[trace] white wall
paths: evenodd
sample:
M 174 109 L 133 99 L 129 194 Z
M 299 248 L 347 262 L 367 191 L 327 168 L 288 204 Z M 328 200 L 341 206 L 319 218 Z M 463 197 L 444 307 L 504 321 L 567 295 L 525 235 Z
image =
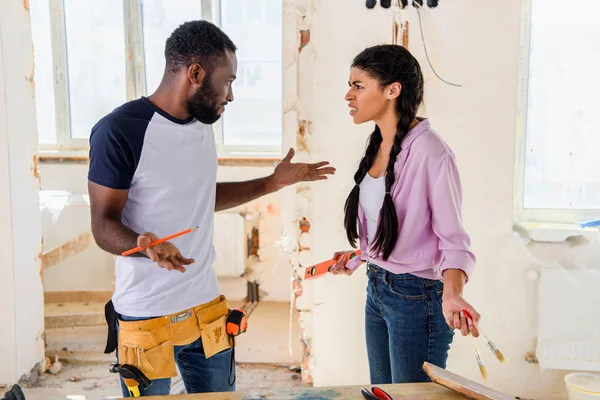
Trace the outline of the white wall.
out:
M 37 150 L 37 137 L 35 123 L 35 107 L 32 82 L 33 60 L 29 15 L 20 0 L 3 1 L 0 16 L 0 188 L 0 241 L 4 249 L 0 253 L 0 340 L 0 383 L 15 383 L 21 376 L 30 372 L 35 365 L 43 359 L 44 352 L 43 329 L 43 294 L 40 275 L 41 224 L 37 193 L 38 185 L 34 156 Z
M 459 0 L 441 2 L 436 10 L 425 9 L 425 33 L 431 60 L 439 74 L 448 81 L 461 84 L 462 88 L 448 86 L 434 76 L 425 58 L 416 13 L 410 10 L 410 49 L 419 59 L 426 78 L 426 105 L 423 115 L 429 116 L 435 129 L 446 139 L 456 154 L 464 188 L 464 221 L 472 239 L 472 247 L 478 258 L 476 273 L 466 289 L 466 298 L 482 313 L 482 324 L 508 358 L 507 364 L 498 364 L 490 353 L 485 354 L 490 378 L 487 384 L 512 395 L 548 399 L 562 394 L 562 372 L 540 371 L 537 365 L 526 363 L 525 353 L 536 351 L 536 282 L 526 279 L 528 268 L 536 268 L 529 257 L 529 250 L 539 251 L 539 245 L 533 245 L 527 250 L 512 238 L 515 130 L 516 122 L 518 55 L 521 4 L 519 0 L 478 2 Z M 336 176 L 327 187 L 314 185 L 313 251 L 317 259 L 327 258 L 336 250 L 348 248 L 342 225 L 343 202 L 353 183 L 352 177 L 372 127 L 352 125 L 344 98 L 351 59 L 366 46 L 391 41 L 391 15 L 383 9 L 367 10 L 362 2 L 349 2 L 343 7 L 330 7 L 330 0 L 314 0 L 312 38 L 314 49 L 313 147 L 315 159 L 328 158 L 338 170 Z M 364 341 L 364 305 L 366 280 L 363 269 L 352 277 L 327 277 L 314 282 L 313 345 L 315 385 L 359 384 L 369 382 Z M 451 351 L 448 369 L 480 381 L 470 338 L 457 335 Z M 563 254 L 567 245 L 548 245 L 558 254 Z

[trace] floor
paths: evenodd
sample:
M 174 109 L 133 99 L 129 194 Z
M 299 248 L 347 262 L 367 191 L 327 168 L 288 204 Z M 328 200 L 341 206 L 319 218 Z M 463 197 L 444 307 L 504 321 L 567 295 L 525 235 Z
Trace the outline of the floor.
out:
M 120 398 L 121 394 L 118 380 L 116 376 L 109 373 L 107 365 L 95 363 L 86 365 L 76 364 L 65 364 L 61 372 L 57 375 L 46 374 L 38 387 L 23 389 L 27 400 L 100 400 Z M 298 373 L 292 371 L 289 367 L 283 366 L 256 364 L 238 364 L 236 385 L 238 390 L 253 389 L 301 388 L 302 384 Z M 173 387 L 178 386 L 179 378 L 173 380 Z
M 289 303 L 261 302 L 251 313 L 248 320 L 248 331 L 237 339 L 236 358 L 239 362 L 248 363 L 261 363 L 284 364 L 289 365 L 293 364 L 300 365 L 302 358 L 302 348 L 300 340 L 300 329 L 298 323 L 298 314 L 294 311 L 291 316 Z
M 236 349 L 237 368 L 238 372 L 237 383 L 238 389 L 302 388 L 298 368 L 302 358 L 302 350 L 299 338 L 300 333 L 297 315 L 293 314 L 291 320 L 289 303 L 260 302 L 250 315 L 247 332 L 239 337 Z M 109 355 L 103 354 L 106 337 L 106 325 L 97 325 L 66 328 L 51 328 L 46 330 L 47 340 L 47 356 L 53 358 L 57 356 L 63 367 L 57 375 L 46 373 L 35 388 L 23 388 L 28 400 L 44 400 L 51 399 L 86 400 L 119 398 L 120 388 L 118 378 L 108 372 L 109 365 L 115 362 L 114 353 Z M 173 382 L 174 393 L 181 387 L 181 383 L 177 377 Z M 67 304 L 56 309 L 57 313 L 63 313 L 71 305 Z M 47 312 L 54 310 L 48 307 Z

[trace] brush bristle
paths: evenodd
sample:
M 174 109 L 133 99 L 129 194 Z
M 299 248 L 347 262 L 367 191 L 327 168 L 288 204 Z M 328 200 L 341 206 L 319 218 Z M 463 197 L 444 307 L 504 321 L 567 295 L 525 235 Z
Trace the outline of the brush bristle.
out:
M 494 354 L 498 360 L 502 363 L 504 363 L 506 360 L 502 352 L 501 351 L 496 349 L 494 352 Z
M 479 365 L 479 368 L 482 376 L 485 381 L 486 379 L 487 381 L 488 377 L 487 371 L 485 366 L 481 365 Z

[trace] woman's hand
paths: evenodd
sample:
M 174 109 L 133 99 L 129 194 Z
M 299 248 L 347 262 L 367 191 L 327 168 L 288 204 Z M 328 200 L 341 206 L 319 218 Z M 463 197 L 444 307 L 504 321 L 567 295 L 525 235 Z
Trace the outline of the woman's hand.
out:
M 465 301 L 461 295 L 444 293 L 442 300 L 442 308 L 445 319 L 450 328 L 460 330 L 463 336 L 471 334 L 475 337 L 479 337 L 479 332 L 477 328 L 480 316 L 476 311 L 469 303 Z M 472 320 L 466 317 L 463 310 L 466 310 L 474 320 Z
M 448 269 L 443 272 L 444 287 L 442 299 L 442 308 L 444 317 L 447 323 L 450 328 L 460 330 L 463 336 L 471 334 L 475 337 L 479 337 L 478 324 L 480 319 L 480 315 L 462 296 L 463 288 L 466 281 L 466 276 L 464 272 L 458 269 Z M 463 310 L 467 311 L 473 319 L 467 318 Z
M 334 260 L 339 257 L 338 262 L 331 267 L 331 273 L 335 275 L 342 274 L 348 275 L 348 276 L 353 274 L 354 270 L 345 267 L 346 263 L 346 257 L 341 257 L 343 255 L 352 251 L 353 250 L 348 250 L 342 251 L 335 252 L 332 259 Z

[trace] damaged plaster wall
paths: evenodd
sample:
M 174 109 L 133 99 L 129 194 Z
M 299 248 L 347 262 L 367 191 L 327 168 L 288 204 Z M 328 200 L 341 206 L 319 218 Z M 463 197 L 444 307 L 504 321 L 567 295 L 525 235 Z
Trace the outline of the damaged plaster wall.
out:
M 311 162 L 315 161 L 311 145 L 311 130 L 313 77 L 312 73 L 314 50 L 311 42 L 313 19 L 312 0 L 284 0 L 283 51 L 283 91 L 284 95 L 283 114 L 284 128 L 283 137 L 284 149 L 295 147 L 298 161 Z M 302 379 L 307 384 L 313 384 L 314 359 L 312 355 L 312 297 L 309 286 L 302 281 L 305 268 L 314 262 L 312 250 L 313 243 L 312 234 L 313 230 L 312 223 L 313 217 L 312 184 L 304 183 L 284 190 L 284 202 L 282 208 L 290 218 L 284 218 L 284 229 L 289 257 L 289 265 L 292 271 L 292 305 L 301 328 L 300 337 L 303 351 L 302 360 Z
M 225 212 L 239 212 L 246 216 L 246 229 L 249 240 L 258 235 L 258 249 L 248 248 L 249 255 L 244 280 L 260 283 L 260 301 L 290 302 L 290 279 L 291 275 L 283 245 L 280 241 L 282 236 L 283 216 L 281 208 L 283 194 L 278 192 L 263 197 L 240 207 Z M 271 175 L 275 166 L 253 166 L 227 167 L 221 166 L 218 171 L 218 181 L 235 181 L 253 179 Z M 246 296 L 246 287 L 244 286 L 243 293 L 236 293 L 237 295 Z
M 345 200 L 354 183 L 352 178 L 364 149 L 369 126 L 353 126 L 344 97 L 348 89 L 348 80 L 352 58 L 365 47 L 391 40 L 391 20 L 386 12 L 379 7 L 373 10 L 367 10 L 362 2 L 349 2 L 345 7 L 331 7 L 326 0 L 312 0 L 313 21 L 311 39 L 314 55 L 311 71 L 313 77 L 311 106 L 312 118 L 311 134 L 313 153 L 313 159 L 329 160 L 338 172 L 326 185 L 313 185 L 313 217 L 311 229 L 313 236 L 313 261 L 329 259 L 335 251 L 350 249 L 343 228 L 343 210 Z M 327 276 L 304 284 L 305 289 L 312 289 L 312 357 L 314 361 L 312 374 L 315 386 L 336 385 L 352 385 L 368 383 L 368 369 L 365 348 L 363 313 L 366 281 L 363 268 L 351 277 L 341 276 Z
M 30 373 L 43 358 L 44 350 L 43 290 L 41 280 L 41 221 L 38 203 L 39 184 L 36 153 L 37 145 L 33 76 L 32 40 L 27 6 L 20 0 L 3 1 L 0 16 L 0 188 L 0 241 L 3 245 L 3 250 L 0 254 L 0 280 L 2 287 L 0 294 L 0 383 L 12 384 L 24 376 L 29 379 Z
M 426 79 L 425 107 L 421 114 L 430 117 L 433 127 L 445 138 L 456 154 L 463 184 L 463 209 L 465 226 L 472 238 L 472 247 L 478 258 L 476 272 L 466 288 L 465 296 L 482 314 L 482 326 L 504 353 L 509 361 L 499 364 L 489 352 L 483 354 L 488 366 L 489 379 L 485 384 L 514 396 L 543 399 L 563 398 L 563 371 L 543 371 L 533 362 L 537 339 L 537 281 L 527 278 L 531 268 L 540 268 L 531 260 L 531 252 L 541 251 L 556 260 L 564 260 L 572 252 L 590 255 L 589 244 L 531 244 L 525 247 L 513 235 L 513 193 L 519 45 L 521 1 L 471 3 L 466 0 L 443 2 L 434 10 L 425 9 L 423 21 L 430 58 L 438 73 L 448 81 L 462 85 L 460 89 L 447 85 L 436 78 L 426 60 L 419 31 L 419 19 L 412 8 L 407 14 L 410 21 L 410 49 L 420 62 Z M 326 185 L 314 185 L 312 190 L 313 212 L 311 223 L 313 261 L 328 258 L 334 251 L 349 248 L 342 227 L 344 201 L 353 184 L 352 177 L 365 147 L 365 141 L 373 125 L 353 126 L 345 100 L 350 62 L 365 46 L 391 42 L 392 25 L 390 12 L 381 9 L 367 10 L 362 2 L 349 2 L 343 7 L 330 7 L 330 0 L 313 0 L 312 5 L 311 43 L 313 54 L 312 75 L 311 155 L 313 159 L 328 159 L 337 169 L 336 176 Z M 302 286 L 304 290 L 312 289 L 312 375 L 316 386 L 369 383 L 364 337 L 364 303 L 366 279 L 362 268 L 351 277 L 328 276 Z M 481 382 L 470 339 L 457 335 L 452 346 L 448 369 Z

